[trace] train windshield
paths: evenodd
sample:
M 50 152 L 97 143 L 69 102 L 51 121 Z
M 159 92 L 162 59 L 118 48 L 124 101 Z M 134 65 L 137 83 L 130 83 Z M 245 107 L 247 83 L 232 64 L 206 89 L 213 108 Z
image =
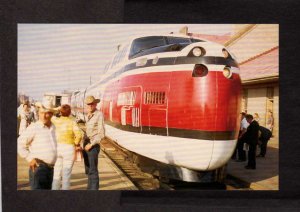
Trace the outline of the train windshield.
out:
M 192 43 L 197 42 L 203 42 L 202 40 L 191 38 L 184 37 L 164 36 L 150 36 L 148 37 L 144 37 L 135 39 L 132 43 L 131 49 L 130 50 L 129 59 L 134 58 L 145 55 L 150 54 L 162 52 L 175 51 L 179 51 L 186 46 Z
M 150 49 L 152 48 L 166 45 L 166 42 L 163 36 L 149 36 L 151 37 L 146 37 L 135 39 L 132 44 L 132 46 L 130 52 L 130 57 L 135 55 L 148 49 Z

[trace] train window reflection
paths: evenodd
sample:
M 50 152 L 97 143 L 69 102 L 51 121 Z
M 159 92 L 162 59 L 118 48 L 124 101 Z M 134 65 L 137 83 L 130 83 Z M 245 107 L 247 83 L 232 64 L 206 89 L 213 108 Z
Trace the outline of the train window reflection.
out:
M 149 36 L 151 37 L 146 37 L 135 39 L 132 44 L 132 46 L 130 52 L 130 57 L 139 53 L 145 50 L 150 49 L 152 48 L 166 45 L 166 42 L 163 36 Z
M 167 37 L 168 43 L 171 44 L 187 43 L 191 43 L 191 40 L 188 38 L 173 37 Z

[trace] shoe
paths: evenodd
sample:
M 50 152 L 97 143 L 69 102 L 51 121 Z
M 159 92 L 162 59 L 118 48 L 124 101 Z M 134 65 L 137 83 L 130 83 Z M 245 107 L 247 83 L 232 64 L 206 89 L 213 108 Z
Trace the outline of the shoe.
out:
M 255 169 L 257 168 L 253 167 L 247 165 L 246 167 L 245 165 L 245 169 Z
M 238 159 L 234 161 L 238 162 L 245 162 L 247 160 L 243 160 Z

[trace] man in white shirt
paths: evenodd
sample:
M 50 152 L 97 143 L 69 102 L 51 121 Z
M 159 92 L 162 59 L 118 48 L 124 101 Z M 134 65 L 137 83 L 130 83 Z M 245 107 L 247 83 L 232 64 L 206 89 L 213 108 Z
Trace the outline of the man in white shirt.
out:
M 239 136 L 238 140 L 237 149 L 238 153 L 238 157 L 237 162 L 241 162 L 246 161 L 246 153 L 244 149 L 243 150 L 244 142 L 242 138 L 242 137 L 246 132 L 249 125 L 245 117 L 247 113 L 243 112 L 240 114 L 242 115 L 241 120 L 241 124 Z
M 51 118 L 56 110 L 57 110 L 51 102 L 43 102 L 43 104 L 37 103 L 40 108 L 39 113 L 39 120 L 31 125 L 22 133 L 18 139 L 18 154 L 29 162 L 29 177 L 30 185 L 32 190 L 41 189 L 51 189 L 52 182 L 53 178 L 53 169 L 56 159 L 56 146 L 57 144 L 55 134 L 55 127 L 51 122 Z

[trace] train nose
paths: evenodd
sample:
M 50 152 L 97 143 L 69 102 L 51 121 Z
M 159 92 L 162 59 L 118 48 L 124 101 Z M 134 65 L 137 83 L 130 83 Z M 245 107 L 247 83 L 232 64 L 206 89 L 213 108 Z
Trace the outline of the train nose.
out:
M 215 121 L 215 129 L 214 127 L 215 135 L 213 149 L 210 163 L 208 169 L 211 170 L 219 167 L 227 163 L 231 156 L 235 148 L 238 135 L 240 106 L 240 99 L 241 83 L 240 78 L 238 74 L 233 74 L 230 80 L 225 77 L 222 72 L 218 72 L 220 73 L 216 73 L 216 86 L 218 87 L 216 95 L 216 99 L 215 106 L 216 104 L 215 113 L 216 118 Z

